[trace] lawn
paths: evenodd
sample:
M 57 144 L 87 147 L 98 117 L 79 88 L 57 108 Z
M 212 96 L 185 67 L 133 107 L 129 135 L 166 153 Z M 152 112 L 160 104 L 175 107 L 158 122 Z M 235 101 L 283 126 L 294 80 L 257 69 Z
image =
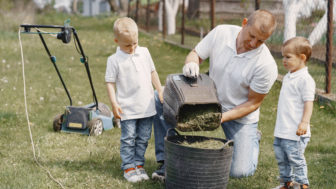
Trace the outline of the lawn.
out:
M 120 168 L 119 144 L 120 130 L 116 128 L 105 132 L 101 136 L 91 137 L 76 134 L 56 133 L 52 130 L 52 121 L 55 115 L 62 113 L 69 102 L 55 71 L 37 35 L 21 34 L 25 60 L 25 66 L 28 109 L 36 155 L 40 163 L 66 188 L 164 188 L 164 185 L 154 181 L 150 181 L 133 184 L 127 183 L 123 178 Z M 37 166 L 34 162 L 31 143 L 26 120 L 23 91 L 22 68 L 18 38 L 18 27 L 0 28 L 0 122 L 0 157 L 2 162 L 0 166 L 0 188 L 58 188 L 57 184 L 50 179 L 45 171 Z M 99 101 L 109 105 L 104 79 L 106 59 L 109 55 L 115 52 L 116 46 L 113 41 L 112 26 L 115 17 L 105 17 L 89 18 L 56 14 L 37 15 L 36 24 L 55 24 L 60 25 L 70 16 L 72 25 L 76 28 L 85 52 L 89 58 L 89 62 L 94 84 Z M 309 177 L 312 188 L 335 188 L 336 160 L 336 146 L 335 113 L 329 110 L 327 106 L 315 102 L 313 116 L 311 121 L 312 129 L 312 137 L 305 154 L 308 162 Z M 277 177 L 278 171 L 272 145 L 277 102 L 281 83 L 277 82 L 274 86 L 262 105 L 259 127 L 263 134 L 261 144 L 258 168 L 254 176 L 242 179 L 230 179 L 228 188 L 249 188 L 268 189 L 278 185 Z M 92 96 L 86 73 L 72 42 L 66 46 L 52 36 L 44 36 L 50 48 L 51 53 L 57 57 L 57 63 L 72 96 L 74 105 L 84 105 L 92 102 Z M 139 44 L 148 47 L 154 61 L 162 83 L 164 83 L 167 74 L 181 72 L 183 63 L 188 51 L 165 43 L 158 36 L 151 37 L 140 33 Z M 152 136 L 146 154 L 146 169 L 150 175 L 156 168 L 154 149 L 154 138 Z M 198 133 L 200 135 L 219 137 L 225 137 L 220 129 L 215 131 Z M 208 71 L 206 62 L 201 68 L 201 72 Z

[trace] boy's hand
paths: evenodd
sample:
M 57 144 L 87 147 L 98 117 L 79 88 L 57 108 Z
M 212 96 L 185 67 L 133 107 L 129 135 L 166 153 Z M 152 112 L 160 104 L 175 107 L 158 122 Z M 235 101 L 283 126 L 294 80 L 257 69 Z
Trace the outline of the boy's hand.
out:
M 118 104 L 114 105 L 112 108 L 113 114 L 116 119 L 121 119 L 121 115 L 119 114 L 123 114 L 123 112 L 121 108 Z
M 159 90 L 161 91 L 158 91 L 159 99 L 162 104 L 163 102 L 163 90 Z
M 296 135 L 300 136 L 306 134 L 307 132 L 308 123 L 306 122 L 301 122 L 298 127 L 297 132 L 296 130 Z

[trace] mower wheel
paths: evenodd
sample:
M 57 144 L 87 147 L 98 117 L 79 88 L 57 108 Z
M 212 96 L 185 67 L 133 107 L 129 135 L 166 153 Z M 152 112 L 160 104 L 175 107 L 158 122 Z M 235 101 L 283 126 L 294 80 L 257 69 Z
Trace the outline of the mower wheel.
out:
M 59 132 L 61 130 L 61 126 L 63 121 L 63 114 L 60 114 L 56 115 L 53 121 L 53 128 L 55 132 Z
M 90 136 L 97 136 L 102 134 L 103 130 L 103 124 L 102 120 L 98 118 L 95 118 L 91 120 L 88 123 L 88 125 Z
M 101 114 L 107 117 L 111 117 L 112 114 L 109 107 L 107 105 L 103 103 L 98 103 L 98 108 L 101 112 Z

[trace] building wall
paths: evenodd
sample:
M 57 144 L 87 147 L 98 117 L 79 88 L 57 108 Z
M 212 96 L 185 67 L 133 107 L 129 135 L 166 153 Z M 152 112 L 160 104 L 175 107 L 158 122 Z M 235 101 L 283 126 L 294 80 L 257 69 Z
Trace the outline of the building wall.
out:
M 85 16 L 93 16 L 108 12 L 110 12 L 110 6 L 107 0 L 83 0 L 83 13 L 81 13 Z

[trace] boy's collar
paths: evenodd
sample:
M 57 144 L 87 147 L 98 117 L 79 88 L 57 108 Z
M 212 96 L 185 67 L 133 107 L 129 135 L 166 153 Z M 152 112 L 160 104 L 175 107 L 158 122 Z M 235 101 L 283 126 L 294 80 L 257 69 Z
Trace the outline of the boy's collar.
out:
M 133 54 L 130 54 L 126 53 L 120 49 L 120 48 L 118 45 L 116 52 L 117 55 L 118 53 L 118 56 L 125 57 L 132 56 L 136 56 L 140 55 L 139 48 L 139 46 L 137 46 Z
M 288 72 L 288 74 L 289 78 L 293 78 L 297 76 L 302 74 L 303 73 L 307 72 L 308 71 L 308 67 L 306 66 L 292 73 Z

